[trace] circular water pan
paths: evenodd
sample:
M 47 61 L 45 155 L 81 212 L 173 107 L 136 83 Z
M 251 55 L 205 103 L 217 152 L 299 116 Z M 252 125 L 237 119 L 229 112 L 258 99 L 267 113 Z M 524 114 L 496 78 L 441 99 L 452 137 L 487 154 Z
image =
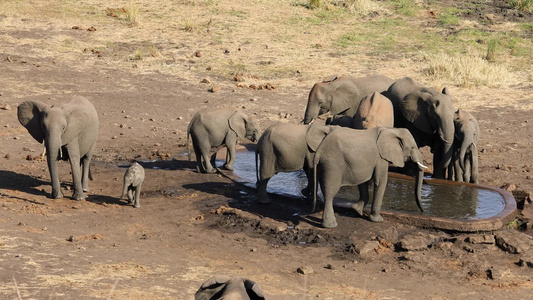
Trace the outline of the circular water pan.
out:
M 426 227 L 465 232 L 497 230 L 514 220 L 516 212 L 516 202 L 511 193 L 501 189 L 483 185 L 463 183 L 446 180 L 425 178 L 422 193 L 422 206 L 425 212 L 420 212 L 416 205 L 414 198 L 414 178 L 396 173 L 389 173 L 389 179 L 382 206 L 382 216 L 387 220 L 422 227 Z M 242 150 L 237 152 L 234 172 L 223 171 L 223 174 L 236 182 L 255 188 L 256 179 L 254 145 L 247 145 Z M 298 198 L 302 197 L 300 191 L 308 183 L 303 171 L 289 173 L 279 173 L 270 180 L 268 186 L 269 193 Z M 333 202 L 336 209 L 349 209 L 358 197 L 357 187 L 343 187 Z M 370 210 L 370 203 L 364 211 L 368 214 Z

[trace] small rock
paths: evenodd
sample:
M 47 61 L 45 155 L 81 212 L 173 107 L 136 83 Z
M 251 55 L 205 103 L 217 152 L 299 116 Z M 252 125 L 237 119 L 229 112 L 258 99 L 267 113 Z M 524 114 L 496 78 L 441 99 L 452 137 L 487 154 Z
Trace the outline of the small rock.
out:
M 331 264 L 327 264 L 325 267 L 326 269 L 335 270 L 335 267 Z
M 508 183 L 500 187 L 503 189 L 509 192 L 511 192 L 515 190 L 516 190 L 516 185 L 512 183 Z
M 221 91 L 221 88 L 219 84 L 215 83 L 214 83 L 210 89 L 208 91 L 213 93 L 217 93 Z
M 503 250 L 512 254 L 520 254 L 525 253 L 530 250 L 533 246 L 533 237 L 523 233 L 513 230 L 508 230 L 506 231 L 497 232 L 495 236 L 496 245 Z
M 11 56 L 7 56 L 7 59 L 5 59 L 9 62 L 13 62 L 13 60 Z
M 255 102 L 259 100 L 256 98 L 251 98 L 250 100 L 251 102 Z
M 112 136 L 111 139 L 117 139 L 119 137 L 115 136 Z
M 302 266 L 297 269 L 297 272 L 304 275 L 309 275 L 313 273 L 314 273 L 314 271 L 312 267 L 310 266 Z
M 495 242 L 494 235 L 486 234 L 482 235 L 478 235 L 470 236 L 465 239 L 465 243 L 466 242 L 474 244 L 494 244 Z
M 530 268 L 533 268 L 533 254 L 529 253 L 527 254 L 523 254 L 518 263 L 519 266 L 526 266 Z
M 4 110 L 10 110 L 11 108 L 12 107 L 8 104 L 5 105 L 1 108 Z
M 212 82 L 211 81 L 210 78 L 207 77 L 203 79 L 199 82 L 204 83 L 208 84 Z
M 72 29 L 77 30 L 84 30 L 79 26 L 73 26 Z
M 181 116 L 177 117 L 177 120 L 183 120 L 183 118 L 184 117 Z
M 97 29 L 93 26 L 91 26 L 91 27 L 86 30 L 88 31 L 96 31 Z
M 68 238 L 67 239 L 68 242 L 73 242 L 75 238 L 73 237 L 75 236 L 71 236 Z
M 277 221 L 273 219 L 266 217 L 263 217 L 259 223 L 259 226 L 263 228 L 267 228 L 276 232 L 281 232 L 286 230 L 287 229 L 287 225 L 285 223 Z
M 11 155 L 10 157 L 10 154 L 7 154 L 3 157 L 6 159 L 10 159 Z
M 225 54 L 229 54 L 230 52 L 230 50 L 229 49 L 225 49 L 224 52 Z
M 400 247 L 403 249 L 408 251 L 427 250 L 429 245 L 431 244 L 430 240 L 428 237 L 420 235 L 409 235 L 411 234 L 404 236 L 400 241 Z
M 257 252 L 258 251 L 257 248 L 254 248 L 250 249 L 250 252 Z
M 196 51 L 195 51 L 194 55 L 199 58 L 203 56 L 203 52 L 199 50 L 198 50 Z
M 235 74 L 234 81 L 241 82 L 245 81 L 245 80 L 242 74 L 237 74 L 236 76 Z
M 384 239 L 394 244 L 398 242 L 398 234 L 397 229 L 393 226 L 390 227 L 382 231 L 378 234 L 377 239 L 379 241 L 382 239 Z

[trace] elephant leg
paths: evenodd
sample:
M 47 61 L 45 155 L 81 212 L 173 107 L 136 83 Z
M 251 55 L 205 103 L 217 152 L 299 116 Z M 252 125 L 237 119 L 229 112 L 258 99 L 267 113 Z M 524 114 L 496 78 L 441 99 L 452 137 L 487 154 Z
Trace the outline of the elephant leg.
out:
M 310 201 L 312 201 L 312 195 L 313 189 L 312 185 L 313 181 L 313 170 L 310 168 L 306 166 L 304 166 L 304 170 L 308 182 L 306 187 L 305 188 L 301 190 L 302 195 L 308 199 Z
M 383 218 L 380 213 L 383 199 L 388 179 L 387 168 L 384 170 L 376 170 L 374 177 L 374 197 L 371 210 L 370 219 L 373 222 L 382 222 Z
M 270 179 L 270 177 L 266 178 L 262 177 L 261 178 L 258 185 L 258 192 L 257 196 L 258 198 L 258 202 L 262 204 L 267 204 L 272 202 L 267 193 L 267 186 L 268 182 Z
M 339 174 L 339 172 L 331 172 L 326 174 L 320 182 L 320 187 L 322 191 L 324 198 L 324 208 L 322 222 L 322 226 L 326 228 L 333 228 L 337 227 L 336 219 L 334 213 L 333 204 L 333 200 L 335 196 L 338 192 L 341 186 L 342 179 L 342 175 Z
M 471 162 L 472 162 L 471 158 L 472 158 L 470 154 L 466 154 L 465 158 L 465 162 L 464 166 L 465 168 L 463 175 L 463 180 L 468 183 L 471 182 Z
M 233 171 L 234 169 L 233 165 L 234 165 L 235 160 L 236 144 L 236 136 L 230 135 L 226 138 L 226 145 L 227 149 L 226 162 L 223 167 L 228 170 Z
M 56 158 L 51 155 L 49 150 L 47 154 L 48 155 L 47 160 L 50 175 L 52 183 L 52 189 L 51 198 L 54 199 L 59 199 L 64 197 L 64 196 L 61 190 L 59 177 L 58 170 L 58 165 L 57 167 L 58 162 Z
M 363 216 L 363 210 L 369 200 L 369 182 L 366 182 L 359 185 L 358 186 L 360 197 L 359 201 L 352 205 L 352 208 L 361 216 Z
M 128 201 L 129 203 L 133 203 L 134 199 L 134 193 L 133 188 L 134 187 L 130 186 L 129 185 L 127 195 Z
M 459 158 L 455 159 L 454 159 L 453 163 L 454 179 L 456 181 L 462 182 L 463 180 L 463 171 L 460 165 Z
M 72 174 L 72 178 L 74 187 L 74 191 L 73 198 L 76 200 L 84 200 L 85 196 L 83 192 L 82 183 L 81 158 L 79 152 L 79 147 L 77 141 L 73 141 L 75 142 L 70 143 L 66 146 L 68 151 Z
M 214 173 L 217 171 L 216 170 L 211 163 L 210 160 L 209 153 L 210 155 L 211 146 L 208 140 L 205 141 L 199 141 L 198 150 L 199 148 L 200 156 L 197 157 L 197 161 L 199 164 L 201 172 L 202 168 L 206 173 Z M 203 159 L 203 163 L 202 165 L 202 161 Z
M 89 187 L 88 183 L 89 181 L 90 163 L 92 159 L 93 153 L 93 148 L 95 147 L 91 147 L 90 151 L 83 157 L 82 162 L 82 185 L 84 193 L 89 191 Z
M 140 206 L 140 196 L 142 184 L 140 184 L 136 187 L 135 188 L 134 203 L 134 207 L 137 208 L 141 207 Z

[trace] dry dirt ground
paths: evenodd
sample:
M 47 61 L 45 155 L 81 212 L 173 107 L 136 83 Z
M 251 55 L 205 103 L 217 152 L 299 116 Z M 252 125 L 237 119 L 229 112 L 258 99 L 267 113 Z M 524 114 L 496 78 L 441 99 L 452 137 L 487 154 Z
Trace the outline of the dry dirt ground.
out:
M 62 53 L 44 52 L 35 43 L 68 35 L 86 44 L 91 44 L 92 35 L 111 28 L 98 28 L 96 32 L 71 29 L 76 23 L 36 20 L 4 15 L 0 12 L 2 22 L 0 56 L 0 290 L 1 299 L 191 299 L 201 283 L 214 274 L 249 277 L 259 283 L 271 299 L 531 299 L 533 293 L 531 225 L 522 218 L 512 223 L 521 230 L 507 229 L 486 233 L 452 233 L 419 228 L 388 222 L 376 224 L 347 212 L 339 213 L 337 229 L 323 229 L 317 226 L 320 214 L 297 216 L 309 207 L 303 202 L 279 197 L 269 206 L 257 206 L 253 190 L 234 183 L 220 174 L 198 174 L 185 155 L 186 126 L 193 114 L 202 107 L 232 107 L 242 109 L 259 120 L 262 129 L 277 122 L 298 122 L 302 117 L 308 91 L 317 78 L 286 84 L 273 82 L 274 90 L 237 87 L 237 82 L 211 75 L 210 70 L 193 67 L 203 58 L 194 56 L 196 45 L 180 48 L 184 58 L 176 63 L 187 69 L 182 76 L 142 69 L 138 61 L 116 64 L 110 57 L 121 54 L 117 47 L 102 55 L 81 49 L 67 58 Z M 39 100 L 49 104 L 69 100 L 73 95 L 82 95 L 91 100 L 99 113 L 100 131 L 92 171 L 94 178 L 86 201 L 69 200 L 71 181 L 68 163 L 60 163 L 60 175 L 67 198 L 54 200 L 48 198 L 51 188 L 46 162 L 39 157 L 42 147 L 18 124 L 16 106 L 26 100 Z M 533 186 L 532 125 L 530 103 L 521 108 L 520 101 L 531 101 L 532 83 L 504 89 L 457 89 L 457 98 L 469 98 L 476 103 L 492 100 L 490 105 L 470 104 L 482 128 L 480 147 L 481 183 L 498 187 L 509 183 L 516 186 L 514 193 L 521 209 Z M 125 167 L 133 160 L 145 161 L 146 175 L 140 208 L 136 209 L 119 199 Z M 398 67 L 361 70 L 351 76 L 378 72 L 396 78 L 405 75 Z M 207 91 L 212 86 L 199 82 L 209 76 L 216 79 L 221 89 L 215 93 Z M 514 98 L 512 105 L 502 105 L 510 92 Z M 495 237 L 517 247 L 513 249 L 495 241 Z M 239 50 L 231 48 L 230 56 Z

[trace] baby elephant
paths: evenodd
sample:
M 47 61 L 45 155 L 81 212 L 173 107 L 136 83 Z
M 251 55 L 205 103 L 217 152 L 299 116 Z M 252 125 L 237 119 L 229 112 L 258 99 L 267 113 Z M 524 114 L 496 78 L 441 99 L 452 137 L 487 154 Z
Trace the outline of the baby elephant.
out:
M 233 166 L 235 159 L 235 146 L 238 138 L 246 138 L 254 142 L 258 140 L 260 134 L 259 129 L 254 120 L 250 118 L 244 113 L 230 109 L 217 108 L 215 109 L 203 109 L 196 113 L 189 124 L 187 131 L 187 146 L 190 160 L 189 136 L 191 137 L 199 171 L 203 173 L 213 173 L 217 170 L 213 167 L 216 151 L 210 161 L 209 156 L 211 148 L 225 145 L 227 148 L 227 154 L 224 168 L 228 170 L 233 170 Z
M 468 112 L 459 109 L 454 115 L 455 135 L 453 146 L 453 168 L 451 163 L 448 169 L 448 179 L 452 180 L 461 181 L 472 183 L 478 183 L 478 150 L 477 146 L 479 139 L 480 128 L 478 122 L 473 115 Z
M 140 196 L 142 184 L 144 180 L 145 176 L 144 168 L 135 161 L 127 170 L 125 173 L 124 178 L 123 192 L 120 199 L 123 199 L 127 193 L 128 202 L 134 204 L 134 207 L 139 208 L 140 206 Z
M 264 300 L 266 298 L 260 286 L 252 280 L 241 277 L 233 277 L 218 275 L 216 275 L 205 281 L 196 293 L 194 297 L 195 300 L 214 300 L 218 299 L 235 300 Z

